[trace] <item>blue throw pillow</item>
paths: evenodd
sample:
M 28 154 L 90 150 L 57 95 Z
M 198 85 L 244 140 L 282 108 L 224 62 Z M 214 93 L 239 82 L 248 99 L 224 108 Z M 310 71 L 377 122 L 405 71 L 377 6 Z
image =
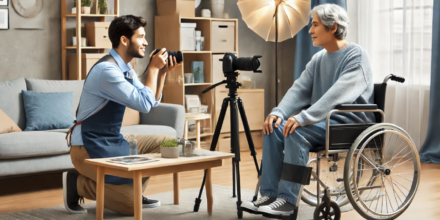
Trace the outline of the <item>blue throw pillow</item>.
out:
M 54 129 L 62 129 L 69 128 L 73 125 L 74 121 L 73 114 L 73 92 L 55 92 L 51 93 L 39 92 L 35 92 L 22 90 L 24 106 L 26 117 L 26 127 L 24 131 L 49 130 Z

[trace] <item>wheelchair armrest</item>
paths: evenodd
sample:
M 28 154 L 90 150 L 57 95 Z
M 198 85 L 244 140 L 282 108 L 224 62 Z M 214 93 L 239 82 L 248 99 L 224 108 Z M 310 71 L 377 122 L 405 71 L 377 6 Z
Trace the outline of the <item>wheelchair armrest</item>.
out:
M 340 104 L 336 106 L 335 109 L 342 110 L 371 110 L 378 109 L 378 106 L 375 104 Z

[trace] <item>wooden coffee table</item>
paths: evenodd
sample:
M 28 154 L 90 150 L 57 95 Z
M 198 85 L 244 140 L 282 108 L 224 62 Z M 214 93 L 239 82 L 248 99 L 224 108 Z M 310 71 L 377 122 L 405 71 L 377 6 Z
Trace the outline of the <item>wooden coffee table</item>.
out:
M 185 171 L 202 170 L 206 170 L 206 183 L 205 181 L 206 190 L 208 214 L 212 215 L 213 196 L 212 195 L 211 168 L 222 166 L 223 159 L 227 159 L 232 158 L 234 154 L 229 153 L 206 151 L 208 150 L 197 150 L 207 156 L 184 157 L 174 158 L 176 159 L 161 158 L 161 154 L 143 154 L 137 156 L 159 159 L 159 161 L 139 164 L 126 165 L 108 162 L 109 158 L 93 159 L 88 159 L 84 162 L 97 166 L 96 211 L 96 219 L 100 220 L 103 219 L 104 203 L 104 178 L 106 174 L 121 177 L 133 179 L 134 201 L 134 219 L 138 220 L 142 220 L 142 178 L 145 177 L 166 174 L 173 173 L 173 178 L 174 204 L 179 204 L 179 173 Z

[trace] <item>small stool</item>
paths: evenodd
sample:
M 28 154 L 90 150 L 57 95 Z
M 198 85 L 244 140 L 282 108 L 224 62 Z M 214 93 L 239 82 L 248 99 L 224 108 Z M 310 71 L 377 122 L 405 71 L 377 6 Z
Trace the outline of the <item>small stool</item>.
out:
M 200 113 L 186 113 L 185 115 L 185 119 L 184 138 L 187 139 L 188 139 L 188 126 L 189 120 L 195 120 L 196 122 L 196 148 L 199 148 L 200 150 L 200 120 L 210 119 L 211 117 L 211 115 L 210 114 Z

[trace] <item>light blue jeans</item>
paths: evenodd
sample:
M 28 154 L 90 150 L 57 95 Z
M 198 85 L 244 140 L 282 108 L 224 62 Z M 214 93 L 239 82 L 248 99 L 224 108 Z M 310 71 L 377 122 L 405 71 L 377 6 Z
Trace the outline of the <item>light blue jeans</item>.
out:
M 283 136 L 284 121 L 277 129 L 273 124 L 273 133 L 264 136 L 263 140 L 262 175 L 260 181 L 260 192 L 262 196 L 267 196 L 280 198 L 284 199 L 290 203 L 296 205 L 298 196 L 300 190 L 301 184 L 287 181 L 281 179 L 283 163 L 287 163 L 302 166 L 306 166 L 309 156 L 309 152 L 313 147 L 325 145 L 325 135 L 326 123 L 325 121 L 314 124 L 296 128 L 294 132 L 286 137 Z M 330 120 L 330 124 L 340 124 L 333 120 Z

